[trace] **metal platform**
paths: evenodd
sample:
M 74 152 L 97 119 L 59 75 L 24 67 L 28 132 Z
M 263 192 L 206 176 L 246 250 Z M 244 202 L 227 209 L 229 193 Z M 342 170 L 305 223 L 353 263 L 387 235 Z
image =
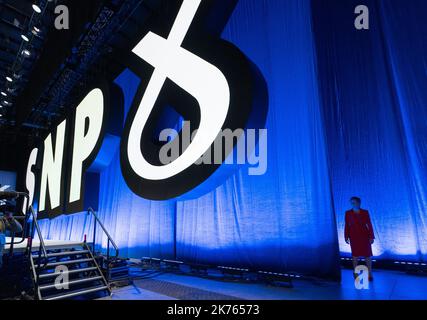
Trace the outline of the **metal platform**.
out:
M 71 248 L 73 247 L 80 246 L 82 242 L 76 241 L 70 241 L 48 240 L 44 240 L 45 244 L 47 250 L 57 250 L 67 248 Z M 16 244 L 13 246 L 14 250 L 15 253 L 19 253 L 25 251 L 27 247 L 27 239 L 25 239 L 22 243 Z M 38 240 L 33 240 L 32 247 L 34 251 L 38 249 L 40 245 L 40 244 Z M 5 248 L 4 253 L 8 252 L 10 247 L 10 245 L 6 245 Z M 19 242 L 23 239 L 21 238 L 15 238 L 15 242 Z M 6 240 L 7 243 L 11 242 L 11 238 L 7 237 Z

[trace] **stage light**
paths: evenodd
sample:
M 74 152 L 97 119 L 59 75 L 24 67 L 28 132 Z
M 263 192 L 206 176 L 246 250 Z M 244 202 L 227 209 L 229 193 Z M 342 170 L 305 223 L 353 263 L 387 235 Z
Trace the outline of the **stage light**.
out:
M 21 37 L 25 42 L 29 42 L 29 39 L 26 35 L 22 34 Z
M 7 97 L 7 93 L 6 93 L 2 91 L 1 94 L 2 96 Z
M 30 57 L 31 56 L 31 52 L 29 50 L 25 49 L 22 51 L 22 54 L 27 57 Z
M 38 5 L 34 4 L 33 4 L 32 7 L 35 12 L 39 14 L 43 11 L 41 9 Z
M 11 77 L 7 76 L 6 79 L 8 82 L 13 82 L 13 79 Z

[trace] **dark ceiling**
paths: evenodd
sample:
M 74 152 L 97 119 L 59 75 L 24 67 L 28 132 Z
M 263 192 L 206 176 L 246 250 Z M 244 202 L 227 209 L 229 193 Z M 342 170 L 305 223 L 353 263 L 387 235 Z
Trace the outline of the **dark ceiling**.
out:
M 128 65 L 123 59 L 151 27 L 150 22 L 157 21 L 159 12 L 167 12 L 171 14 L 169 21 L 176 15 L 177 2 L 168 0 L 0 0 L 0 93 L 4 92 L 7 96 L 0 96 L 0 169 L 13 170 L 26 164 L 17 162 L 25 162 L 29 149 L 42 142 L 52 128 L 74 109 L 93 80 L 101 77 L 108 80 L 115 79 Z M 67 5 L 70 16 L 70 30 L 58 30 L 54 27 L 55 9 L 57 5 Z M 41 9 L 37 13 L 33 8 L 34 3 Z M 28 50 L 31 55 L 25 55 L 23 50 Z M 22 35 L 27 36 L 28 42 L 23 39 Z M 5 77 L 10 77 L 12 81 L 8 81 Z M 166 25 L 165 32 L 170 29 Z
M 130 48 L 141 35 L 145 21 L 153 12 L 162 0 L 44 0 L 0 0 L 0 90 L 8 96 L 0 96 L 3 106 L 0 110 L 0 144 L 4 147 L 18 144 L 23 148 L 22 144 L 31 145 L 45 136 L 51 127 L 63 118 L 80 97 L 87 83 L 100 75 L 109 78 L 116 76 L 124 67 L 117 58 L 117 52 Z M 68 6 L 70 14 L 70 30 L 58 30 L 54 28 L 54 7 L 63 4 Z M 31 6 L 34 2 L 42 9 L 42 13 L 35 12 Z M 24 41 L 21 34 L 29 36 L 29 42 Z M 27 50 L 31 53 L 28 58 L 22 51 Z M 35 25 L 40 32 L 32 32 Z M 8 81 L 5 77 L 12 77 L 12 82 Z
M 40 5 L 42 10 L 39 14 L 33 10 L 31 0 L 0 0 L 0 91 L 1 95 L 0 106 L 0 126 L 13 125 L 14 121 L 15 110 L 14 105 L 18 96 L 22 93 L 23 88 L 27 85 L 29 77 L 36 61 L 38 60 L 43 47 L 47 31 L 46 27 L 50 24 L 53 12 L 40 1 Z

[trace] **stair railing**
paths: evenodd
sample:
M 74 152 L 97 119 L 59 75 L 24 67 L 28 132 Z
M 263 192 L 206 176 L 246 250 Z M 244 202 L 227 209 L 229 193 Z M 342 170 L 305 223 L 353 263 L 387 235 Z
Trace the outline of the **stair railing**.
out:
M 41 269 L 46 267 L 48 263 L 48 256 L 45 243 L 38 222 L 37 217 L 34 210 L 31 205 L 29 208 L 29 215 L 32 216 L 32 226 L 31 235 L 28 237 L 27 250 L 33 274 L 35 290 L 35 296 L 41 301 L 41 296 L 39 288 L 39 281 L 40 277 Z M 36 232 L 39 239 L 39 244 L 37 260 L 38 263 L 37 268 L 34 262 L 32 252 L 33 236 Z
M 96 235 L 97 225 L 98 224 L 99 224 L 102 230 L 107 237 L 108 241 L 107 242 L 107 250 L 106 248 L 107 256 L 107 277 L 109 280 L 110 276 L 110 261 L 111 263 L 110 254 L 110 242 L 113 247 L 115 251 L 115 255 L 113 257 L 114 261 L 118 258 L 119 254 L 119 250 L 117 246 L 102 222 L 97 215 L 95 211 L 91 208 L 89 208 L 88 211 L 88 215 L 92 215 L 94 218 L 93 242 L 92 247 L 93 253 L 95 254 Z
M 38 222 L 35 212 L 32 206 L 30 206 L 29 209 L 30 214 L 32 217 L 32 224 L 33 230 L 31 234 L 34 235 L 34 231 L 36 231 L 39 239 L 38 264 L 38 268 L 42 267 L 45 268 L 48 262 L 48 256 L 45 243 Z M 32 237 L 28 244 L 30 254 L 31 254 L 32 248 Z M 44 260 L 43 266 L 41 262 L 42 260 L 42 254 L 43 256 L 43 262 Z
M 29 194 L 25 193 L 17 192 L 18 197 L 24 197 L 26 201 L 25 200 L 26 205 L 25 216 L 14 216 L 14 219 L 19 220 L 17 221 L 23 220 L 22 228 L 23 228 L 21 240 L 15 242 L 15 232 L 12 232 L 11 237 L 11 241 L 6 243 L 6 245 L 9 245 L 9 255 L 13 257 L 14 250 L 14 246 L 23 243 L 28 236 L 26 235 L 27 229 L 27 224 L 30 216 L 29 209 Z

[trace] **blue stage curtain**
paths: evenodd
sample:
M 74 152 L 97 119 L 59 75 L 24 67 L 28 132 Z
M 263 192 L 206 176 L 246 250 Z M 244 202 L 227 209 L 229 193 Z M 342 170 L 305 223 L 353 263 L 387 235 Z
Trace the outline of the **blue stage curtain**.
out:
M 135 258 L 149 257 L 174 258 L 174 245 L 175 211 L 176 205 L 175 201 L 165 201 L 159 202 L 149 201 L 136 196 L 128 188 L 120 173 L 119 157 L 118 152 L 110 167 L 101 175 L 101 183 L 100 216 L 104 220 L 107 230 L 111 230 L 111 235 L 120 249 L 120 255 Z M 106 248 L 106 239 L 104 235 L 103 240 L 103 247 Z
M 396 91 L 396 100 L 400 113 L 402 134 L 404 138 L 404 151 L 407 155 L 408 169 L 411 181 L 412 193 L 412 209 L 411 214 L 418 246 L 417 251 L 418 257 L 427 260 L 427 120 L 427 17 L 427 2 L 422 0 L 414 0 L 405 5 L 402 1 L 379 1 L 389 65 L 393 81 L 392 85 Z
M 427 131 L 426 124 L 427 79 L 426 72 L 427 47 L 426 2 L 414 0 L 408 5 L 399 0 L 365 0 L 371 14 L 370 30 L 359 31 L 354 28 L 354 9 L 360 1 L 315 0 L 311 1 L 277 0 L 261 1 L 241 0 L 223 36 L 237 45 L 262 71 L 268 84 L 270 99 L 268 122 L 268 173 L 260 177 L 249 177 L 246 169 L 236 173 L 214 191 L 195 200 L 155 202 L 141 199 L 130 192 L 121 175 L 117 150 L 110 150 L 114 156 L 111 165 L 102 172 L 99 214 L 122 250 L 122 255 L 139 258 L 143 256 L 178 259 L 193 262 L 227 265 L 279 271 L 292 271 L 329 276 L 337 275 L 338 267 L 337 226 L 341 253 L 348 256 L 351 248 L 343 240 L 344 213 L 349 207 L 348 199 L 355 194 L 362 197 L 364 207 L 370 210 L 376 237 L 374 252 L 377 259 L 396 259 L 425 262 L 427 253 Z M 81 240 L 86 233 L 91 238 L 92 221 L 83 213 L 42 222 L 43 232 L 50 239 Z M 127 70 L 117 81 L 125 93 L 127 110 L 139 81 Z M 105 245 L 105 236 L 97 239 Z
M 85 234 L 89 242 L 92 242 L 93 236 L 93 219 L 89 219 L 88 213 L 78 213 L 80 214 L 68 215 L 63 215 L 51 220 L 47 219 L 40 220 L 39 223 L 43 237 L 44 239 L 53 240 L 83 242 Z M 35 238 L 38 239 L 37 233 Z
M 122 179 L 117 150 L 111 150 L 116 155 L 110 166 L 102 172 L 99 214 L 121 249 L 121 255 L 138 258 L 145 256 L 172 258 L 192 262 L 252 268 L 273 271 L 292 271 L 328 277 L 337 277 L 339 272 L 339 254 L 327 161 L 327 154 L 317 81 L 315 48 L 311 22 L 310 0 L 286 0 L 264 1 L 241 0 L 238 5 L 224 33 L 224 37 L 239 47 L 260 69 L 268 85 L 270 102 L 267 125 L 268 133 L 268 170 L 265 176 L 249 176 L 246 168 L 237 172 L 215 190 L 195 200 L 157 202 L 144 200 L 133 195 Z M 91 234 L 88 220 L 81 213 L 72 217 L 61 217 L 51 221 L 43 221 L 44 232 L 51 238 L 72 239 L 72 229 L 76 237 L 81 238 L 84 233 Z M 127 70 L 117 81 L 126 93 L 126 111 L 138 81 Z M 101 239 L 105 248 L 105 236 Z
M 110 164 L 101 172 L 99 208 L 98 215 L 102 221 L 119 248 L 121 257 L 131 257 L 135 258 L 154 257 L 174 259 L 175 255 L 175 245 L 174 241 L 175 227 L 175 215 L 176 201 L 153 202 L 143 199 L 133 194 L 126 184 L 122 176 L 120 167 L 119 146 L 114 149 L 109 150 L 112 159 L 108 160 Z M 67 216 L 63 216 L 50 220 L 45 219 L 40 222 L 42 233 L 47 239 L 81 241 L 87 236 L 87 241 L 92 242 L 93 236 L 93 218 L 84 212 Z M 130 71 L 126 70 L 115 82 L 122 88 L 125 99 L 125 113 L 129 110 L 140 80 Z M 104 251 L 107 246 L 107 239 L 98 226 L 96 242 L 101 245 Z
M 15 190 L 16 180 L 16 174 L 15 172 L 5 171 L 1 171 L 0 169 L 0 188 L 4 188 L 4 190 Z M 0 205 L 1 205 L 6 202 L 1 200 L 0 200 Z
M 15 190 L 16 180 L 16 174 L 15 172 L 7 171 L 0 171 L 0 187 L 3 187 L 10 186 L 4 190 Z
M 225 39 L 237 45 L 261 70 L 268 84 L 270 100 L 268 122 L 268 172 L 263 176 L 248 176 L 247 170 L 243 170 L 229 179 L 214 192 L 192 201 L 178 202 L 177 219 L 177 255 L 179 259 L 204 263 L 231 265 L 264 270 L 294 271 L 327 276 L 335 276 L 338 270 L 338 251 L 335 221 L 329 183 L 325 138 L 318 95 L 315 50 L 312 30 L 310 1 L 296 1 L 292 0 L 264 1 L 241 0 L 238 5 L 223 35 Z
M 313 5 L 314 31 L 316 35 L 320 84 L 327 137 L 329 160 L 334 201 L 337 217 L 341 251 L 347 256 L 351 248 L 343 240 L 344 216 L 350 196 L 357 195 L 362 197 L 364 207 L 370 211 L 376 238 L 373 254 L 379 259 L 399 259 L 419 261 L 427 258 L 427 212 L 426 207 L 427 175 L 427 130 L 426 121 L 427 81 L 426 72 L 427 42 L 426 33 L 427 3 L 423 1 L 381 1 L 371 0 L 363 2 L 370 10 L 370 30 L 358 31 L 354 26 L 354 9 L 361 1 L 314 0 Z

